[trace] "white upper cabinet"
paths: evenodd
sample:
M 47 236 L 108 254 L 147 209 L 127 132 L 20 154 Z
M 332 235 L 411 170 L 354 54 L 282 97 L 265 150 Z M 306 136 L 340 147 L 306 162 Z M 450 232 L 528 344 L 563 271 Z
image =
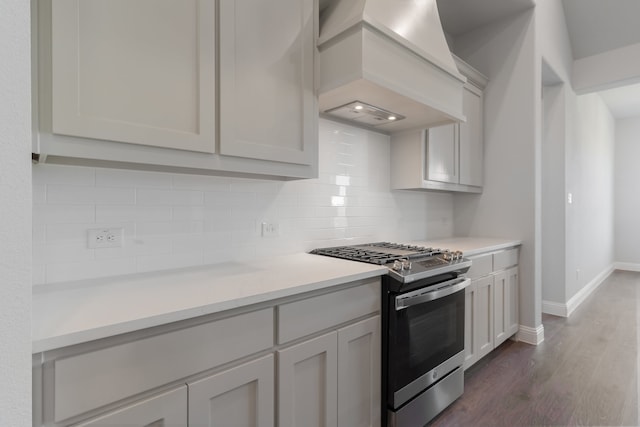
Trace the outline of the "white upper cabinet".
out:
M 54 133 L 162 147 L 213 153 L 215 149 L 215 9 L 213 0 L 54 0 L 52 4 L 52 122 Z
M 204 174 L 238 175 L 280 179 L 316 177 L 318 160 L 317 99 L 315 92 L 316 44 L 318 21 L 317 1 L 311 0 L 35 0 L 33 34 L 37 72 L 34 78 L 34 103 L 39 106 L 34 112 L 34 149 L 42 162 L 91 165 Z
M 294 163 L 309 164 L 314 160 L 313 145 L 305 142 L 317 137 L 317 106 L 314 90 L 315 17 L 313 0 L 282 0 L 274 1 L 238 0 L 220 0 L 220 9 L 220 47 L 220 154 Z
M 425 180 L 445 182 L 457 183 L 459 179 L 458 155 L 459 149 L 456 143 L 458 132 L 458 125 L 454 124 L 449 124 L 428 129 L 428 135 L 426 159 L 427 163 L 426 174 Z
M 463 108 L 468 121 L 458 124 L 459 139 L 458 137 L 459 149 L 459 183 L 465 185 L 482 187 L 483 183 L 483 110 L 482 106 L 483 102 L 482 91 L 468 83 L 463 91 Z
M 458 191 L 463 192 L 481 192 L 483 183 L 483 90 L 487 82 L 486 78 L 459 59 L 454 57 L 461 73 L 468 79 L 463 91 L 463 111 L 466 117 L 466 122 L 438 126 L 423 130 L 415 130 L 391 135 L 391 188 L 396 189 Z

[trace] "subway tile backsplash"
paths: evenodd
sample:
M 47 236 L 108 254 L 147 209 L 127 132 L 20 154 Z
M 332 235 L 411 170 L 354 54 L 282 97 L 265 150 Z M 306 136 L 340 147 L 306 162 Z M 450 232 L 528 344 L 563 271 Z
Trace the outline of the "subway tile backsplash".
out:
M 452 236 L 452 198 L 451 194 L 396 191 L 389 190 L 389 155 L 391 147 L 388 136 L 321 119 L 320 124 L 320 170 L 318 179 L 287 182 L 53 165 L 36 165 L 33 169 L 34 209 L 33 237 L 34 284 L 44 284 L 258 258 L 307 251 L 316 247 L 360 243 L 378 240 L 404 241 Z M 87 229 L 121 227 L 124 231 L 124 246 L 119 248 L 88 249 L 87 244 Z M 279 234 L 274 237 L 261 237 L 262 221 L 278 224 Z

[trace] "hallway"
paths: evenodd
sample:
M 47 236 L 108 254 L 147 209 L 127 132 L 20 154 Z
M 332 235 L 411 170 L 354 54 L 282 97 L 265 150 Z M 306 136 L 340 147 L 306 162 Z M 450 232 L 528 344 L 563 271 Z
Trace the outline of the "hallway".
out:
M 537 347 L 509 340 L 477 363 L 465 373 L 465 390 L 463 396 L 432 421 L 432 426 L 519 426 L 543 425 L 638 426 L 638 334 L 640 291 L 640 273 L 616 271 L 568 318 L 543 315 L 545 341 Z

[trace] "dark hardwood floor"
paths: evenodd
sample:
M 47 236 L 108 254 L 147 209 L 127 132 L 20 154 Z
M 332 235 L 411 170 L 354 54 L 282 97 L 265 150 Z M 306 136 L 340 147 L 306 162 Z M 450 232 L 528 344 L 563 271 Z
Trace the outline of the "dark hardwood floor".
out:
M 432 421 L 432 426 L 633 426 L 639 425 L 638 410 L 638 339 L 640 316 L 640 273 L 616 271 L 568 318 L 543 315 L 545 341 L 537 347 L 509 340 L 473 366 L 465 374 L 465 390 L 463 396 Z

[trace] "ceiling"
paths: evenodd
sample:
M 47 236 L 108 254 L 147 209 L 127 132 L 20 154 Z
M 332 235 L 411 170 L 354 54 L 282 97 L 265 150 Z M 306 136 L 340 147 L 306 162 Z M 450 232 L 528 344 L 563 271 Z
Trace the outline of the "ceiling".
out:
M 640 43 L 640 26 L 637 21 L 640 16 L 640 0 L 617 0 L 613 1 L 593 0 L 562 0 L 565 12 L 565 17 L 574 59 L 578 59 L 602 53 L 614 49 Z M 640 83 L 599 92 L 615 118 L 623 118 L 640 116 Z
M 640 0 L 562 0 L 568 32 L 574 59 L 579 59 L 629 45 L 640 43 Z M 454 37 L 508 16 L 518 13 L 535 6 L 535 0 L 437 0 L 443 27 L 447 33 Z M 640 115 L 640 84 L 608 90 L 600 93 L 615 118 L 622 118 Z
M 450 35 L 454 37 L 511 15 L 521 12 L 534 6 L 534 0 L 437 0 L 438 9 L 444 30 Z

